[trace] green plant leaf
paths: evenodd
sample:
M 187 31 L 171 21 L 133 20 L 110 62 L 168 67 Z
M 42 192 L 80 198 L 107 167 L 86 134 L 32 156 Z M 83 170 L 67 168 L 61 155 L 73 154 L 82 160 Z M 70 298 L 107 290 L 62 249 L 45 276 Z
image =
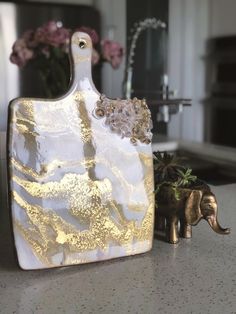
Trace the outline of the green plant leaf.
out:
M 173 192 L 175 199 L 179 200 L 181 196 L 180 192 L 180 188 L 185 188 L 189 186 L 198 179 L 196 176 L 192 175 L 192 169 L 184 167 L 181 163 L 185 158 L 180 158 L 166 152 L 154 152 L 154 172 L 156 183 L 155 189 L 156 199 L 158 203 L 158 194 L 163 186 L 168 186 Z

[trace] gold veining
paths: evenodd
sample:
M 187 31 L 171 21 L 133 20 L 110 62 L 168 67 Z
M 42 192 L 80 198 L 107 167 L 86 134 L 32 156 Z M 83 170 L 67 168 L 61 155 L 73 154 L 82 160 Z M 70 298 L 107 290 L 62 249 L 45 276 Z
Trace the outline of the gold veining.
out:
M 74 58 L 74 62 L 75 64 L 83 62 L 91 62 L 91 57 L 89 56 L 85 56 L 75 55 Z
M 57 104 L 53 102 L 51 107 L 41 102 L 40 108 L 36 108 L 31 102 L 27 101 L 27 107 L 25 107 L 25 102 L 20 103 L 20 108 L 15 114 L 13 120 L 19 133 L 28 135 L 45 137 L 49 132 L 51 136 L 57 136 L 61 135 L 66 134 L 70 131 L 75 134 L 81 136 L 83 141 L 89 141 L 91 138 L 91 131 L 88 125 L 88 118 L 86 118 L 86 114 L 87 115 L 84 103 L 84 93 L 77 92 L 66 101 L 59 101 Z M 37 110 L 40 109 L 40 116 L 35 119 L 34 110 Z M 37 126 L 35 125 L 37 120 Z
M 15 158 L 10 158 L 10 162 L 12 166 L 23 174 L 28 176 L 39 181 L 45 180 L 52 176 L 56 174 L 56 170 L 63 168 L 64 169 L 70 169 L 68 168 L 78 169 L 78 167 L 82 167 L 86 169 L 94 168 L 95 165 L 101 165 L 105 166 L 118 181 L 121 186 L 127 194 L 131 194 L 134 190 L 134 186 L 127 181 L 123 172 L 116 166 L 107 160 L 107 159 L 97 156 L 94 158 L 88 158 L 81 161 L 77 161 L 73 160 L 69 161 L 63 161 L 55 159 L 51 163 L 47 164 L 40 164 L 40 171 L 38 172 L 31 168 L 21 164 L 14 159 Z M 130 205 L 130 209 L 137 211 L 137 207 L 141 209 L 142 205 L 134 204 L 135 205 Z M 152 173 L 149 180 L 146 185 L 148 186 L 147 191 L 149 191 L 149 187 L 152 187 Z M 127 154 L 126 157 L 128 159 L 132 159 L 132 155 Z M 147 157 L 143 156 L 143 158 L 141 153 L 140 158 L 144 161 Z M 144 181 L 144 187 L 146 184 Z
M 81 96 L 79 101 L 77 101 L 77 106 L 80 119 L 80 129 L 82 141 L 85 143 L 90 142 L 92 139 L 92 133 L 90 120 L 88 116 L 88 113 L 86 108 L 84 99 L 82 95 Z
M 38 172 L 29 167 L 26 166 L 21 164 L 14 159 L 15 158 L 10 158 L 10 162 L 12 166 L 13 166 L 19 171 L 23 174 L 27 175 L 35 179 L 40 180 L 44 179 L 48 176 L 52 176 L 55 172 L 56 169 L 60 168 L 66 164 L 67 163 L 59 160 L 55 160 L 48 164 L 41 164 L 40 167 L 40 171 Z

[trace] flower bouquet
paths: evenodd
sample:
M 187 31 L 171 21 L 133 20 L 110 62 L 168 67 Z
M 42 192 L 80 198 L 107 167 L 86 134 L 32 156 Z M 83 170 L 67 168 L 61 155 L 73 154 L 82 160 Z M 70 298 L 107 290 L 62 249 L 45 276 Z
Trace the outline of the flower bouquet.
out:
M 73 30 L 63 27 L 62 22 L 50 21 L 34 30 L 28 30 L 14 43 L 10 57 L 10 61 L 20 67 L 32 66 L 38 71 L 46 96 L 51 98 L 63 93 L 67 90 L 70 78 L 69 72 L 69 59 L 68 57 L 70 37 L 73 32 L 79 30 L 89 34 L 93 42 L 92 65 L 96 66 L 104 62 L 107 62 L 111 64 L 112 68 L 117 69 L 121 64 L 124 52 L 123 47 L 117 42 L 106 39 L 100 39 L 96 31 L 88 27 L 83 26 Z

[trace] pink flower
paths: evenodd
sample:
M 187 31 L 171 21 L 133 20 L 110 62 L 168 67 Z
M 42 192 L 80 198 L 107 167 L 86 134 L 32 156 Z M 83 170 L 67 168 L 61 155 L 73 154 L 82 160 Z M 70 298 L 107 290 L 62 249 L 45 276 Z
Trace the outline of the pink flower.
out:
M 25 66 L 28 61 L 34 57 L 34 54 L 33 50 L 29 49 L 28 48 L 25 40 L 21 38 L 22 39 L 19 39 L 14 43 L 12 52 L 10 56 L 10 61 L 15 64 L 16 64 L 20 67 L 21 67 Z
M 78 31 L 87 33 L 90 37 L 91 37 L 93 45 L 96 45 L 99 41 L 99 37 L 96 31 L 93 29 L 89 27 L 87 27 L 83 26 L 75 30 Z
M 69 44 L 70 30 L 65 28 L 61 26 L 61 23 L 53 21 L 49 21 L 49 22 L 38 28 L 35 33 L 35 39 L 38 43 L 43 44 L 50 45 L 55 47 L 59 47 L 61 45 Z
M 92 54 L 92 65 L 94 65 L 98 64 L 98 63 L 100 59 L 99 52 L 98 54 L 97 50 L 93 49 Z
M 42 61 L 42 58 L 49 59 L 53 58 L 56 62 L 65 61 L 69 52 L 70 37 L 72 32 L 70 29 L 63 27 L 61 22 L 50 21 L 35 29 L 37 30 L 28 30 L 14 43 L 10 57 L 11 62 L 16 64 L 21 67 L 25 66 L 31 59 L 35 59 L 34 65 L 36 65 L 38 60 Z M 75 30 L 77 31 L 86 32 L 91 38 L 94 45 L 98 45 L 92 51 L 92 65 L 103 62 L 109 62 L 114 69 L 118 68 L 122 60 L 124 52 L 122 46 L 118 43 L 107 39 L 99 43 L 99 37 L 96 31 L 90 27 L 82 26 Z M 44 62 L 39 62 L 39 66 L 45 67 Z
M 35 39 L 35 32 L 32 30 L 28 30 L 24 32 L 22 36 L 22 39 L 24 39 L 26 44 L 28 48 L 33 48 L 37 47 L 38 43 Z
M 36 29 L 35 35 L 35 39 L 40 43 L 47 43 L 48 45 L 48 35 L 51 34 L 52 34 L 57 31 L 57 22 L 55 21 L 49 21 Z
M 123 56 L 124 52 L 123 47 L 117 42 L 106 39 L 101 42 L 101 44 L 102 54 L 103 58 L 111 64 L 114 69 L 118 68 L 122 61 Z

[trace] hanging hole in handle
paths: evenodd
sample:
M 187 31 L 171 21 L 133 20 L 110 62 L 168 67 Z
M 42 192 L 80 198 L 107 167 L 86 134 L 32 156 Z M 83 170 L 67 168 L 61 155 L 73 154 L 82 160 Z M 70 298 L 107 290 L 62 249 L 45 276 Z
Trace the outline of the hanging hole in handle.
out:
M 82 49 L 86 48 L 87 44 L 85 40 L 84 39 L 80 39 L 79 42 L 79 47 Z

